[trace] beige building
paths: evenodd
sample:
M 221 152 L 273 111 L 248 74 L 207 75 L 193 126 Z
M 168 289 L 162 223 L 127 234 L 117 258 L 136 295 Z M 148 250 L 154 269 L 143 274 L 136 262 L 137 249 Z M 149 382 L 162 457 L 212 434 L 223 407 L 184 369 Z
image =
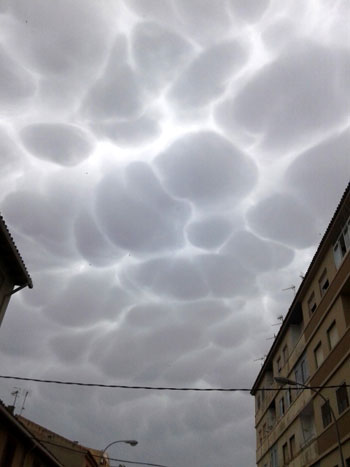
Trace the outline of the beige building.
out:
M 11 409 L 7 407 L 0 401 L 0 467 L 65 467 L 39 440 L 34 438 L 32 434 L 20 420 L 14 416 Z
M 343 196 L 285 318 L 253 386 L 251 394 L 255 396 L 256 460 L 258 467 L 280 467 L 284 466 L 297 467 L 307 466 L 320 467 L 342 467 L 341 450 L 345 466 L 350 467 L 350 265 L 350 184 Z M 301 384 L 313 387 L 315 390 L 303 389 Z M 300 385 L 291 385 L 292 380 Z M 277 383 L 275 378 L 283 378 Z M 289 384 L 282 379 L 290 379 Z M 335 424 L 332 413 L 336 419 Z
M 77 441 L 72 441 L 36 423 L 21 416 L 16 416 L 16 419 L 30 431 L 35 438 L 42 444 L 66 467 L 101 467 L 99 466 L 109 467 L 109 460 L 107 454 L 103 455 L 102 451 L 89 448 L 79 444 Z
M 34 286 L 18 250 L 1 214 L 0 217 L 0 326 L 9 302 L 12 295 L 27 286 L 31 288 Z

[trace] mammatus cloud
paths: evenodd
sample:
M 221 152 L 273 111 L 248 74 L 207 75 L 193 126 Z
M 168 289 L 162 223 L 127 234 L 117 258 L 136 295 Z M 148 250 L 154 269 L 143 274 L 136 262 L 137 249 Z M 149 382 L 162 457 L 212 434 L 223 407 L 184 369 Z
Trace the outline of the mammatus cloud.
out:
M 52 124 L 42 123 L 29 125 L 21 130 L 21 139 L 28 151 L 38 158 L 46 160 L 65 166 L 72 166 L 77 164 L 89 156 L 93 149 L 93 144 L 89 135 L 86 131 L 72 125 L 56 123 Z
M 212 206 L 237 202 L 242 197 L 251 191 L 257 180 L 257 170 L 254 162 L 224 138 L 213 132 L 200 132 L 187 135 L 176 141 L 167 149 L 157 157 L 155 163 L 161 174 L 163 183 L 173 195 L 190 201 L 199 207 Z
M 187 107 L 195 109 L 209 104 L 223 93 L 230 80 L 234 74 L 244 62 L 246 58 L 246 52 L 244 47 L 238 41 L 231 41 L 218 44 L 204 51 L 196 58 L 191 63 L 183 73 L 179 76 L 170 90 L 169 96 L 171 101 L 180 112 Z
M 139 253 L 178 248 L 184 245 L 183 228 L 190 214 L 190 208 L 187 203 L 172 199 L 163 189 L 151 168 L 143 162 L 134 162 L 129 165 L 122 177 L 119 170 L 108 174 L 101 183 L 97 190 L 96 209 L 98 218 L 111 241 L 124 250 Z
M 277 316 L 285 314 L 293 298 L 292 284 L 297 287 L 348 180 L 349 168 L 349 7 L 346 2 L 260 1 L 217 0 L 105 0 L 46 1 L 4 0 L 0 6 L 0 142 L 1 180 L 0 207 L 33 278 L 35 288 L 14 294 L 1 328 L 0 345 L 3 373 L 45 378 L 91 382 L 184 387 L 250 387 L 269 346 Z M 254 402 L 247 393 L 204 393 L 140 391 L 47 386 L 28 383 L 31 394 L 26 404 L 26 416 L 67 437 L 101 449 L 111 441 L 111 432 L 121 439 L 138 439 L 137 449 L 119 445 L 111 456 L 172 466 L 248 467 L 255 463 Z M 11 404 L 12 381 L 2 383 L 1 398 Z
M 6 52 L 3 48 L 0 48 L 0 98 L 1 106 L 3 110 L 2 112 L 11 111 L 22 108 L 28 101 L 35 91 L 35 81 L 32 75 Z
M 323 132 L 336 129 L 338 125 L 344 124 L 348 114 L 348 106 L 349 84 L 347 78 L 350 61 L 349 51 L 339 50 L 330 50 L 323 46 L 311 42 L 298 40 L 289 44 L 289 46 L 277 59 L 266 65 L 243 88 L 236 97 L 223 103 L 219 108 L 217 114 L 218 122 L 229 132 L 238 129 L 262 136 L 262 142 L 264 149 L 276 152 L 278 156 L 296 147 L 307 144 L 312 139 L 320 137 Z

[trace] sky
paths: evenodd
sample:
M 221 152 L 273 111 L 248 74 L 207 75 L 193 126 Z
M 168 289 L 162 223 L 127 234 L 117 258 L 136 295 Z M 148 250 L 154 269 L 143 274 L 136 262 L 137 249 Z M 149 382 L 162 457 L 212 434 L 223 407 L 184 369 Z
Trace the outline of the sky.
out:
M 0 373 L 6 375 L 112 384 L 214 388 L 227 387 L 250 388 L 278 329 L 279 317 L 286 314 L 298 287 L 349 179 L 350 3 L 345 0 L 101 0 L 0 0 L 0 208 L 35 284 L 13 296 L 0 330 Z M 176 467 L 249 467 L 255 465 L 254 402 L 249 393 L 164 392 L 120 389 L 79 388 L 0 380 L 0 398 L 11 404 L 14 387 L 20 387 L 19 412 L 26 389 L 29 393 L 23 415 L 71 439 L 101 449 L 114 440 L 137 439 L 137 447 L 117 445 L 109 449 L 109 456 Z

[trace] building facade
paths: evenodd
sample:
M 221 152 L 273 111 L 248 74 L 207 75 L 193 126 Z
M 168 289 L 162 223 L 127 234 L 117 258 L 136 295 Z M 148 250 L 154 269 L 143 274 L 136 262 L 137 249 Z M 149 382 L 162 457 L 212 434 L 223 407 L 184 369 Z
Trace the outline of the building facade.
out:
M 2 216 L 0 214 L 0 326 L 4 316 L 9 302 L 12 295 L 27 286 L 30 288 L 34 286 L 19 252 Z
M 305 467 L 342 467 L 341 450 L 345 466 L 350 467 L 350 253 L 350 184 L 343 196 L 285 318 L 252 388 L 251 394 L 255 396 L 256 460 L 258 467 Z M 302 388 L 302 385 L 311 386 L 314 390 Z M 340 441 L 338 443 L 337 428 Z
M 8 408 L 0 401 L 0 467 L 64 467 L 64 465 L 39 441 L 33 437 L 32 433 L 13 415 L 12 410 Z
M 107 455 L 102 456 L 103 452 L 98 450 L 91 449 L 81 445 L 76 441 L 70 440 L 36 423 L 21 416 L 15 416 L 32 434 L 41 443 L 66 467 L 98 467 L 102 466 L 109 467 L 109 460 Z

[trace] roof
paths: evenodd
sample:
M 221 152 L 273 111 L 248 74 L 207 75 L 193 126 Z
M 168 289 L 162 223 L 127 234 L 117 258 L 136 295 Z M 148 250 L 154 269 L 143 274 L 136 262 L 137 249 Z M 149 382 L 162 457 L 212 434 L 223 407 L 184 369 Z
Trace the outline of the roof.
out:
M 0 254 L 4 261 L 15 284 L 21 286 L 27 286 L 32 289 L 33 285 L 32 280 L 29 274 L 22 258 L 12 236 L 9 231 L 4 219 L 0 213 Z
M 64 467 L 62 463 L 36 438 L 33 435 L 11 412 L 0 399 L 0 415 L 4 416 L 8 421 L 15 429 L 19 430 L 24 437 L 30 440 L 30 441 L 45 457 L 50 459 L 51 463 L 50 465 L 54 465 L 58 467 Z
M 338 235 L 338 227 L 340 228 L 343 222 L 346 221 L 350 214 L 350 182 L 349 182 L 328 225 L 328 226 L 316 251 L 311 262 L 302 282 L 301 283 L 286 316 L 274 341 L 267 355 L 259 373 L 251 389 L 251 394 L 254 395 L 259 384 L 263 376 L 271 364 L 272 358 L 277 347 L 281 341 L 289 326 L 293 321 L 296 315 L 300 315 L 301 311 L 301 301 L 305 292 L 311 281 L 318 262 L 328 248 L 331 243 L 335 241 Z
M 90 448 L 82 445 L 76 441 L 73 441 L 57 433 L 52 431 L 47 428 L 20 415 L 16 415 L 16 417 L 23 424 L 43 443 L 47 445 L 47 449 L 55 453 L 56 457 L 57 457 L 66 464 L 68 461 L 70 466 L 81 465 L 81 456 L 90 461 L 90 465 L 98 466 L 100 458 L 101 458 L 103 451 Z M 62 454 L 65 450 L 71 451 L 69 452 L 76 457 L 68 459 L 66 454 L 62 458 Z M 79 457 L 80 461 L 77 461 L 77 456 Z

